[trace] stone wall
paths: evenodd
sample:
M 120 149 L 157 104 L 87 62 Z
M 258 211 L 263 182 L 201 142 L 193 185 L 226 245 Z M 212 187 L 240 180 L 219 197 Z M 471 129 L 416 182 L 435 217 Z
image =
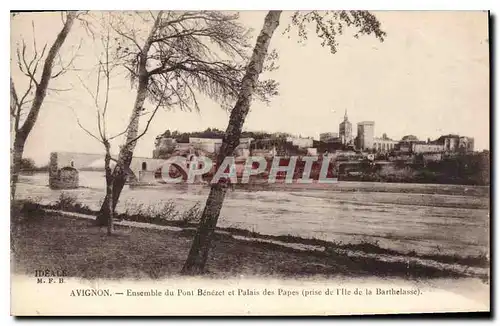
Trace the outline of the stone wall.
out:
M 79 184 L 79 179 L 78 170 L 72 166 L 67 166 L 63 159 L 62 163 L 59 161 L 60 157 L 59 153 L 51 153 L 49 167 L 49 187 L 53 189 L 71 189 L 78 188 Z M 70 165 L 74 165 L 74 161 L 68 161 Z
M 436 153 L 443 152 L 444 150 L 444 146 L 440 144 L 421 144 L 416 143 L 412 144 L 412 151 L 415 153 Z
M 74 189 L 79 187 L 79 174 L 77 169 L 70 166 L 65 166 L 59 169 L 58 158 L 58 153 L 51 153 L 49 168 L 49 184 L 50 188 L 55 189 Z

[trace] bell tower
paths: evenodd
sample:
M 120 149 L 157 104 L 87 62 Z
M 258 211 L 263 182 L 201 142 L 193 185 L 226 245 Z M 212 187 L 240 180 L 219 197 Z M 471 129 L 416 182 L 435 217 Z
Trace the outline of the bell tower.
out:
M 352 143 L 352 125 L 350 121 L 349 123 L 348 117 L 347 110 L 346 108 L 344 116 L 344 120 L 339 124 L 339 136 L 341 140 L 343 145 L 346 145 Z

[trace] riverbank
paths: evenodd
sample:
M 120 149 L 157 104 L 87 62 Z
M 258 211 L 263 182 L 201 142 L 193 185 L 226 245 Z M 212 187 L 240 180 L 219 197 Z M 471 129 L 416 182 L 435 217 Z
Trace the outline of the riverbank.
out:
M 360 192 L 367 193 L 371 192 L 378 193 L 390 193 L 423 194 L 452 195 L 487 197 L 490 195 L 490 186 L 443 184 L 409 183 L 387 182 L 361 181 L 340 181 L 329 183 L 322 183 L 314 182 L 306 184 L 294 181 L 293 183 L 286 183 L 281 180 L 274 183 L 269 183 L 263 179 L 263 181 L 244 184 L 239 183 L 232 186 L 232 189 L 248 191 L 296 191 L 313 190 L 348 193 L 351 192 Z M 142 189 L 146 188 L 171 189 L 208 188 L 211 184 L 168 184 L 157 182 L 151 183 L 136 183 L 130 184 L 130 189 Z
M 118 223 L 116 235 L 107 238 L 105 229 L 93 226 L 93 216 L 26 208 L 16 215 L 12 237 L 13 250 L 17 267 L 16 271 L 22 273 L 39 264 L 65 264 L 60 268 L 70 268 L 75 277 L 91 278 L 95 277 L 116 278 L 112 272 L 114 264 L 138 277 L 145 274 L 152 278 L 178 274 L 188 252 L 195 230 L 194 226 L 177 222 L 163 223 L 163 227 L 159 225 L 128 220 Z M 290 236 L 270 236 L 233 228 L 217 228 L 215 246 L 209 266 L 209 274 L 217 277 L 235 275 L 265 275 L 286 277 L 306 275 L 324 275 L 369 276 L 412 278 L 473 277 L 487 280 L 489 260 L 485 257 L 462 257 L 450 255 L 420 255 L 414 252 L 402 253 L 382 248 L 374 243 L 346 244 L 329 242 L 316 239 L 306 239 Z M 59 255 L 70 257 L 69 261 L 57 262 Z M 99 266 L 89 267 L 82 264 L 95 261 Z M 130 247 L 139 251 L 128 254 Z M 110 262 L 104 261 L 107 256 L 112 257 Z M 76 253 L 83 246 L 81 255 Z M 165 249 L 167 253 L 160 253 L 161 249 Z M 44 256 L 50 256 L 45 263 Z M 130 274 L 117 277 L 130 277 Z
M 403 252 L 415 251 L 419 254 L 435 254 L 467 256 L 483 256 L 489 245 L 489 197 L 468 195 L 477 191 L 475 187 L 471 192 L 468 187 L 455 186 L 432 189 L 435 185 L 377 184 L 383 190 L 379 192 L 370 191 L 369 183 L 338 184 L 345 189 L 348 185 L 353 191 L 305 190 L 291 191 L 259 191 L 231 190 L 227 193 L 218 223 L 219 227 L 242 229 L 262 234 L 278 236 L 295 236 L 303 238 L 312 238 L 341 243 L 379 243 L 381 247 Z M 210 188 L 194 185 L 170 185 L 162 188 L 153 187 L 134 189 L 125 188 L 117 206 L 117 213 L 127 215 L 137 221 L 167 223 L 166 220 L 180 220 L 189 211 L 196 211 L 197 207 L 203 209 Z M 53 207 L 63 199 L 80 207 L 79 212 L 92 215 L 100 209 L 104 193 L 104 181 L 97 173 L 81 174 L 81 183 L 87 187 L 70 190 L 52 190 L 46 186 L 47 179 L 43 176 L 22 179 L 18 186 L 18 198 Z M 421 194 L 425 191 L 432 192 L 448 191 L 455 194 Z M 421 193 L 405 193 L 408 188 Z M 388 189 L 392 192 L 381 192 Z
M 13 229 L 14 273 L 30 273 L 34 270 L 41 269 L 65 270 L 69 277 L 114 279 L 119 278 L 159 278 L 178 275 L 189 251 L 191 234 L 160 230 L 146 230 L 130 227 L 117 227 L 116 234 L 108 237 L 104 228 L 93 227 L 91 221 L 76 219 L 68 219 L 56 214 L 46 214 L 24 220 Z M 397 276 L 407 278 L 458 277 L 458 273 L 446 272 L 416 264 L 409 267 L 405 264 L 380 262 L 374 259 L 355 259 L 345 256 L 328 257 L 323 254 L 282 248 L 263 243 L 248 243 L 219 235 L 216 238 L 208 265 L 209 275 L 219 277 L 239 275 L 296 277 L 310 275 L 323 275 L 374 276 Z
M 313 182 L 309 184 L 298 183 L 295 179 L 293 183 L 284 183 L 282 179 L 274 183 L 268 183 L 266 179 L 247 184 L 235 184 L 233 189 L 238 189 L 246 191 L 305 191 L 314 190 L 347 193 L 357 192 L 366 193 L 392 193 L 415 194 L 425 194 L 448 195 L 467 196 L 490 197 L 490 186 L 451 184 L 425 183 L 388 182 L 370 181 L 355 181 L 339 180 L 333 183 L 323 183 Z M 185 183 L 175 184 L 167 184 L 159 182 L 135 183 L 129 184 L 130 189 L 146 189 L 150 188 L 159 189 L 173 189 L 182 191 L 188 189 L 198 189 L 209 188 L 209 184 L 189 184 Z M 105 182 L 103 173 L 94 171 L 80 171 L 80 188 L 100 188 L 104 189 Z M 44 185 L 48 186 L 48 173 L 38 172 L 32 175 L 20 175 L 20 182 L 39 186 Z

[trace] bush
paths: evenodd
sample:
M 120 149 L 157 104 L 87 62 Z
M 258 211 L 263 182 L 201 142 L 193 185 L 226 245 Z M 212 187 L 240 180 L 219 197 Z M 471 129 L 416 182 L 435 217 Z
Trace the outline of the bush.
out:
M 132 200 L 127 200 L 125 203 L 125 212 L 123 215 L 126 217 L 132 217 L 133 220 L 144 221 L 150 221 L 148 222 L 163 220 L 176 220 L 179 216 L 179 212 L 175 208 L 175 203 L 171 200 L 161 203 L 153 205 L 146 205 L 143 203 L 138 203 Z
M 76 206 L 77 202 L 77 197 L 71 194 L 65 193 L 66 192 L 61 192 L 61 193 L 58 200 L 55 205 L 58 208 L 62 210 L 71 210 Z
M 59 197 L 58 201 L 53 205 L 49 205 L 48 208 L 57 209 L 65 211 L 86 214 L 92 214 L 96 212 L 92 210 L 89 207 L 78 202 L 77 197 L 74 195 L 62 192 Z
M 36 166 L 34 160 L 30 158 L 22 158 L 21 161 L 20 165 L 21 171 L 32 171 L 36 170 Z
M 182 214 L 181 219 L 184 225 L 185 224 L 199 223 L 201 219 L 202 211 L 200 207 L 200 203 L 196 203 L 196 204 Z
M 409 182 L 415 180 L 416 172 L 411 167 L 407 167 L 400 169 L 390 166 L 384 166 L 379 172 L 379 174 L 381 181 L 392 182 Z

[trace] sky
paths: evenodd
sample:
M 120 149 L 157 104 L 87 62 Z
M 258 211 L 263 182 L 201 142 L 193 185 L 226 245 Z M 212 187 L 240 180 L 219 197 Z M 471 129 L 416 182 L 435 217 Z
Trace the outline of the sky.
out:
M 269 47 L 279 52 L 278 71 L 263 74 L 260 78 L 272 78 L 279 82 L 279 95 L 273 98 L 269 104 L 254 101 L 244 126 L 244 130 L 277 131 L 318 138 L 321 132 L 336 132 L 346 110 L 356 133 L 356 123 L 367 120 L 375 121 L 375 136 L 379 137 L 385 132 L 391 139 L 401 139 L 404 135 L 412 134 L 423 140 L 451 133 L 474 137 L 476 150 L 489 149 L 489 82 L 488 17 L 486 12 L 383 11 L 375 13 L 387 35 L 383 43 L 371 36 L 363 36 L 357 40 L 348 33 L 339 38 L 338 52 L 334 54 L 322 47 L 312 28 L 307 42 L 299 45 L 296 34 L 282 35 L 290 20 L 291 12 L 284 12 Z M 51 88 L 68 89 L 64 91 L 49 91 L 40 113 L 37 123 L 27 141 L 24 156 L 33 158 L 38 165 L 47 163 L 51 151 L 72 151 L 92 153 L 103 153 L 102 145 L 85 133 L 77 124 L 77 119 L 92 132 L 96 129 L 94 102 L 77 77 L 92 85 L 91 68 L 95 63 L 98 48 L 79 23 L 75 25 L 61 51 L 64 60 L 68 60 L 82 41 L 75 64 L 79 71 L 70 71 L 50 84 Z M 226 129 L 229 116 L 218 104 L 206 98 L 199 97 L 200 112 L 182 112 L 176 107 L 160 111 L 151 124 L 148 133 L 138 142 L 134 156 L 151 157 L 156 136 L 166 130 L 195 131 L 213 128 Z M 46 42 L 52 43 L 62 25 L 59 14 L 50 13 L 20 14 L 11 20 L 11 72 L 19 92 L 26 86 L 26 77 L 20 74 L 16 65 L 15 50 L 21 39 L 26 39 L 30 51 L 33 34 L 33 21 L 38 49 Z M 109 113 L 110 133 L 119 133 L 126 127 L 136 94 L 126 77 L 118 75 L 113 79 Z M 253 37 L 261 29 L 266 11 L 241 12 L 241 24 L 254 30 Z M 115 153 L 123 139 L 117 138 L 112 145 Z M 147 103 L 145 108 L 151 108 L 153 104 Z

